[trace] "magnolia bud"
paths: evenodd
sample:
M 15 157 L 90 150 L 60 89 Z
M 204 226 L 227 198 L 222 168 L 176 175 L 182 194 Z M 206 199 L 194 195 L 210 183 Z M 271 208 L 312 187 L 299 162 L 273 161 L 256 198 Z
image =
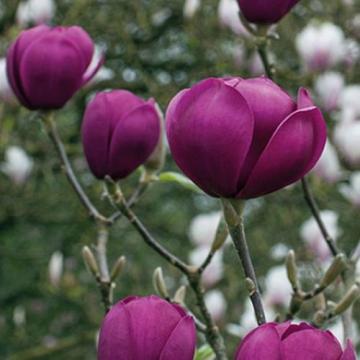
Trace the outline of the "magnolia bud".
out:
M 181 285 L 183 286 L 179 287 L 174 296 L 173 301 L 174 303 L 183 304 L 184 304 L 186 295 L 186 287 L 185 285 Z
M 346 262 L 345 255 L 343 254 L 338 254 L 334 259 L 332 263 L 325 273 L 325 274 L 322 279 L 319 286 L 321 288 L 325 288 L 327 287 L 334 282 L 338 275 L 340 275 L 343 270 L 344 270 L 346 266 Z
M 343 313 L 359 298 L 360 294 L 360 289 L 357 285 L 353 285 L 341 300 L 335 307 L 333 311 L 334 315 L 339 315 Z
M 111 282 L 116 280 L 116 279 L 122 272 L 126 264 L 126 259 L 124 256 L 120 256 L 116 261 L 112 269 L 111 274 Z
M 88 246 L 84 246 L 82 250 L 82 255 L 86 266 L 91 273 L 97 278 L 100 276 L 99 271 L 98 265 L 94 255 L 90 248 Z
M 296 264 L 295 252 L 292 250 L 290 250 L 287 256 L 286 260 L 286 264 L 287 276 L 291 284 L 292 288 L 296 290 L 297 289 L 299 288 L 298 273 L 297 267 Z
M 160 267 L 156 268 L 153 274 L 153 285 L 155 289 L 159 295 L 165 298 L 169 298 L 169 294 L 164 280 L 162 269 L 163 268 Z
M 247 289 L 250 296 L 252 296 L 256 290 L 256 286 L 254 282 L 251 278 L 247 277 L 245 280 L 245 284 Z
M 224 217 L 222 217 L 218 225 L 218 227 L 216 233 L 215 238 L 212 244 L 211 251 L 214 252 L 215 252 L 220 249 L 225 242 L 228 236 L 228 230 Z
M 323 293 L 320 293 L 314 298 L 315 302 L 315 308 L 318 310 L 325 310 L 326 308 L 326 299 Z

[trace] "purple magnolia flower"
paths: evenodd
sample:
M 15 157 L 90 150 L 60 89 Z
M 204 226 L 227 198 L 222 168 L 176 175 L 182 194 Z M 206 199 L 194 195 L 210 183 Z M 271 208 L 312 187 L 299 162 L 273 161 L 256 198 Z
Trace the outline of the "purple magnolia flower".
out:
M 150 296 L 146 297 L 129 297 L 124 300 L 117 303 L 106 316 L 103 322 L 100 332 L 98 352 L 98 360 L 188 360 L 192 360 L 194 355 L 196 342 L 196 333 L 193 319 L 179 306 L 168 302 L 156 296 Z
M 77 26 L 67 27 L 49 27 L 45 25 L 41 25 L 22 32 L 8 50 L 7 57 L 7 73 L 11 87 L 22 105 L 31 110 L 40 109 L 55 109 L 63 107 L 74 94 L 78 90 L 94 76 L 101 65 L 103 60 L 95 67 L 87 71 L 92 59 L 94 51 L 94 45 L 90 37 L 82 28 Z
M 287 360 L 320 360 L 356 360 L 355 351 L 350 341 L 347 342 L 346 349 L 343 351 L 339 342 L 330 331 L 325 331 L 312 327 L 306 323 L 302 323 L 298 325 L 287 322 L 281 324 L 271 323 L 264 324 L 250 332 L 242 341 L 236 353 L 235 360 L 278 360 L 282 359 Z
M 107 175 L 114 180 L 118 180 L 127 176 L 150 157 L 161 139 L 160 135 L 161 129 L 161 121 L 157 106 L 153 99 L 146 101 L 125 90 L 115 90 L 108 92 L 102 92 L 97 94 L 87 107 L 84 117 L 82 128 L 82 141 L 87 161 L 92 172 L 97 178 L 102 179 Z
M 244 16 L 249 22 L 263 24 L 269 24 L 276 23 L 290 11 L 292 7 L 296 5 L 300 0 L 237 0 L 241 11 Z
M 187 176 L 208 194 L 218 197 L 247 199 L 257 197 L 275 191 L 300 179 L 313 168 L 322 153 L 326 140 L 326 126 L 321 112 L 313 104 L 306 89 L 299 89 L 297 104 L 285 92 L 269 79 L 263 77 L 245 80 L 240 78 L 218 79 L 212 78 L 204 80 L 191 88 L 182 91 L 171 101 L 167 113 L 167 133 L 171 152 L 177 164 Z

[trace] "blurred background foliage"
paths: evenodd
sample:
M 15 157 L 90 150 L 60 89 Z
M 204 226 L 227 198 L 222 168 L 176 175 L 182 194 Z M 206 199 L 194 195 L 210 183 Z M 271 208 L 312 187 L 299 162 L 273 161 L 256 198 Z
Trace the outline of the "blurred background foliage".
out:
M 95 228 L 63 175 L 53 148 L 43 131 L 37 118 L 25 109 L 0 103 L 0 160 L 9 145 L 21 145 L 35 161 L 35 167 L 29 180 L 21 187 L 15 184 L 0 172 L 0 358 L 30 359 L 34 358 L 69 359 L 95 359 L 95 335 L 104 314 L 96 284 L 86 270 L 81 258 L 81 248 L 95 241 Z M 184 0 L 58 0 L 55 24 L 77 24 L 84 27 L 98 44 L 106 49 L 106 66 L 114 71 L 114 78 L 84 89 L 57 115 L 57 122 L 68 152 L 81 181 L 93 200 L 106 212 L 110 212 L 109 207 L 100 200 L 101 185 L 89 172 L 82 153 L 79 131 L 85 104 L 94 91 L 110 88 L 128 89 L 145 98 L 155 97 L 164 111 L 172 96 L 181 89 L 205 77 L 230 75 L 250 76 L 247 67 L 235 63 L 232 49 L 239 43 L 243 43 L 250 52 L 252 45 L 219 25 L 217 14 L 218 0 L 205 0 L 195 19 L 185 20 L 183 16 Z M 282 242 L 295 249 L 306 267 L 311 268 L 311 255 L 305 252 L 299 237 L 299 225 L 311 215 L 303 200 L 302 189 L 298 185 L 265 197 L 248 218 L 246 224 L 248 238 L 256 269 L 261 279 L 276 262 L 268 255 L 272 246 Z M 186 260 L 191 247 L 187 230 L 192 218 L 197 214 L 219 209 L 219 201 L 193 193 L 174 184 L 154 184 L 135 208 L 138 215 L 164 245 Z M 294 95 L 300 85 L 312 86 L 312 76 L 301 77 L 300 65 L 294 46 L 295 35 L 311 18 L 326 19 L 341 25 L 345 33 L 351 34 L 351 27 L 346 26 L 354 11 L 353 7 L 350 14 L 339 0 L 302 0 L 292 13 L 279 24 L 280 41 L 273 41 L 273 52 L 277 55 L 278 81 Z M 128 261 L 126 269 L 119 280 L 114 295 L 116 300 L 131 294 L 145 295 L 153 292 L 151 277 L 153 270 L 162 265 L 170 288 L 174 291 L 183 281 L 178 272 L 171 268 L 146 246 L 124 219 L 111 230 L 109 249 L 110 264 L 119 256 L 125 255 Z M 359 210 L 354 208 L 331 186 L 312 178 L 311 182 L 321 208 L 334 210 L 340 214 L 340 226 L 343 230 L 338 245 L 348 253 L 356 246 L 360 234 Z M 225 295 L 229 305 L 224 322 L 238 323 L 246 294 L 241 270 L 235 253 L 230 246 L 225 253 L 225 276 L 218 286 Z M 1 21 L 0 55 L 5 55 L 8 45 L 20 31 L 14 24 L 14 13 L 18 2 L 13 0 L 0 0 Z M 50 257 L 57 250 L 64 254 L 65 266 L 61 284 L 56 288 L 48 281 L 48 265 Z M 222 328 L 231 355 L 238 340 L 225 332 Z M 137 173 L 123 184 L 128 194 L 136 184 Z M 346 77 L 353 82 L 360 80 L 359 65 Z M 14 311 L 19 317 L 19 309 L 25 312 L 26 321 L 13 323 Z M 166 169 L 176 169 L 168 155 Z M 191 307 L 193 301 L 189 290 L 188 301 Z M 354 10 L 359 11 L 360 5 L 357 1 Z M 359 306 L 355 316 L 359 318 Z

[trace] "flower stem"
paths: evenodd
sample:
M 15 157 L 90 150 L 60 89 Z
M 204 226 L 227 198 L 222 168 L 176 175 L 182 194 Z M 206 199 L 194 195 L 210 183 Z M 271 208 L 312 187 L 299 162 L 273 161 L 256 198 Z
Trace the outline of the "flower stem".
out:
M 237 211 L 230 202 L 229 200 L 223 199 L 222 201 L 224 212 L 224 216 L 228 226 L 229 232 L 231 236 L 241 262 L 245 276 L 246 276 L 247 280 L 251 282 L 251 289 L 249 289 L 249 294 L 254 310 L 258 326 L 266 322 L 265 315 L 260 294 L 256 275 L 252 261 L 246 239 L 242 212 L 242 208 Z
M 98 226 L 98 235 L 96 248 L 96 252 L 98 261 L 100 277 L 98 280 L 100 290 L 106 314 L 109 311 L 112 305 L 112 287 L 113 285 L 110 279 L 109 267 L 107 257 L 107 245 L 109 233 L 107 226 Z

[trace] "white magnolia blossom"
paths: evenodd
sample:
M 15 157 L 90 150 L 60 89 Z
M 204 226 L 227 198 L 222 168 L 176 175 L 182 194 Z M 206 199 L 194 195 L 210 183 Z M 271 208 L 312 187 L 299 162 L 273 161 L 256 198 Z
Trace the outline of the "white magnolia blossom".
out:
M 347 39 L 345 45 L 345 55 L 343 60 L 345 64 L 346 65 L 350 67 L 354 65 L 356 63 L 360 56 L 360 47 L 357 41 L 353 39 Z
M 33 167 L 33 161 L 26 153 L 23 149 L 17 146 L 11 146 L 6 149 L 5 156 L 5 162 L 0 165 L 1 171 L 5 173 L 15 184 L 20 185 L 26 181 L 30 174 Z
M 227 307 L 227 303 L 225 298 L 223 294 L 220 290 L 215 289 L 206 293 L 204 299 L 208 309 L 211 315 L 216 322 L 220 322 L 223 320 Z
M 192 221 L 190 225 L 189 231 L 189 235 L 190 239 L 195 246 L 208 246 L 210 247 L 214 240 L 216 235 L 217 230 L 222 214 L 218 211 L 212 212 L 206 214 L 202 214 L 195 217 Z
M 54 287 L 58 287 L 61 281 L 61 279 L 63 272 L 63 265 L 64 259 L 63 254 L 59 251 L 55 251 L 52 255 L 50 259 L 48 267 L 49 279 L 50 282 Z
M 194 17 L 197 12 L 200 8 L 201 4 L 201 0 L 185 0 L 184 6 L 183 9 L 183 14 L 186 19 L 190 19 Z
M 223 278 L 224 271 L 223 258 L 223 253 L 220 249 L 219 251 L 217 251 L 212 260 L 204 272 L 202 277 L 203 285 L 208 288 L 214 285 L 218 282 Z M 205 246 L 203 246 L 195 249 L 191 252 L 189 256 L 189 260 L 192 265 L 199 266 L 203 263 L 207 256 L 209 252 L 210 248 Z
M 306 68 L 311 71 L 322 71 L 330 68 L 336 65 L 342 61 L 346 54 L 345 36 L 341 28 L 332 23 L 326 22 L 321 24 L 311 24 L 306 26 L 296 37 L 296 48 Z
M 278 243 L 271 248 L 270 252 L 271 258 L 277 261 L 282 260 L 286 257 L 290 249 L 286 244 L 282 243 Z
M 343 173 L 339 159 L 335 147 L 331 144 L 329 140 L 327 140 L 324 150 L 319 160 L 316 165 L 313 169 L 313 172 L 319 177 L 325 181 L 329 183 L 335 183 L 343 177 Z
M 26 312 L 25 308 L 21 305 L 19 305 L 15 307 L 13 313 L 13 321 L 16 327 L 21 327 L 25 325 L 26 321 Z
M 334 132 L 334 142 L 336 146 L 340 153 L 347 162 L 353 166 L 360 166 L 360 121 L 349 121 L 349 119 L 346 119 L 335 127 Z M 342 114 L 345 115 L 345 113 Z
M 8 103 L 16 103 L 16 97 L 10 85 L 7 74 L 6 67 L 6 59 L 4 58 L 0 58 L 0 100 L 2 100 Z
M 321 105 L 325 111 L 332 111 L 337 109 L 342 93 L 345 83 L 344 76 L 337 72 L 331 72 L 331 71 L 323 74 L 318 77 L 315 82 L 315 90 L 320 100 Z
M 282 266 L 277 266 L 270 269 L 265 278 L 265 291 L 263 295 L 264 302 L 267 306 L 272 307 L 277 306 L 286 307 L 289 305 L 293 291 L 287 276 L 287 272 L 285 266 L 281 265 Z
M 323 236 L 315 219 L 312 217 L 304 222 L 300 229 L 300 235 L 302 239 L 305 243 L 308 249 L 314 253 L 320 262 L 325 263 L 331 258 L 331 254 L 327 244 Z M 338 215 L 336 212 L 329 210 L 324 210 L 320 212 L 320 216 L 331 237 L 336 241 L 341 232 L 340 228 L 338 226 Z
M 350 179 L 349 184 L 342 184 L 339 186 L 339 190 L 342 195 L 350 202 L 355 206 L 360 207 L 360 172 L 355 172 L 350 175 Z
M 238 35 L 243 35 L 247 37 L 248 33 L 241 21 L 239 15 L 239 6 L 236 0 L 220 0 L 218 7 L 218 13 L 219 21 L 221 25 L 228 28 Z
M 23 1 L 19 4 L 16 15 L 16 19 L 19 26 L 24 27 L 35 24 L 36 25 L 44 23 L 51 21 L 55 14 L 56 9 L 56 5 L 54 0 L 26 0 L 28 1 Z
M 342 122 L 347 122 L 354 121 L 360 117 L 360 100 L 359 102 L 360 94 L 360 85 L 349 85 L 344 88 L 341 94 L 340 101 L 340 106 L 343 111 L 343 116 L 341 119 Z

